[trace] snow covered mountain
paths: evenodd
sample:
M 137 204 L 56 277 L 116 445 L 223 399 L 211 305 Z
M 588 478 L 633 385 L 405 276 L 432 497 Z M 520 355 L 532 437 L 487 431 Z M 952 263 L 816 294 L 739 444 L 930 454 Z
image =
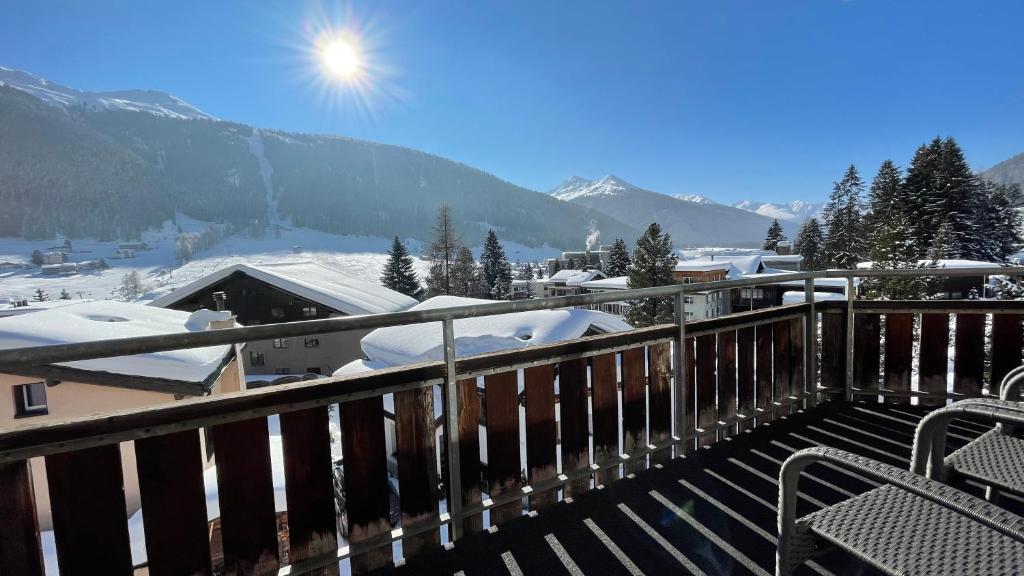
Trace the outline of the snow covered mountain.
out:
M 732 204 L 732 207 L 763 215 L 770 218 L 777 219 L 784 223 L 788 222 L 798 224 L 812 217 L 820 218 L 825 203 L 814 203 L 802 201 L 795 201 L 783 204 L 745 200 Z
M 982 172 L 982 176 L 988 180 L 1000 184 L 1019 184 L 1024 185 L 1024 152 L 1001 162 Z
M 83 106 L 92 110 L 109 110 L 113 109 L 148 112 L 155 115 L 183 119 L 197 118 L 206 119 L 216 119 L 187 102 L 167 93 L 149 90 L 135 90 L 92 92 L 84 91 L 54 83 L 33 74 L 0 66 L 0 85 L 5 85 L 26 92 L 51 105 L 64 108 L 75 106 Z
M 718 245 L 743 246 L 756 246 L 762 242 L 771 220 L 762 215 L 719 204 L 702 197 L 694 200 L 666 195 L 637 187 L 613 175 L 608 175 L 596 181 L 575 176 L 568 179 L 551 192 L 552 196 L 566 202 L 582 205 L 607 214 L 631 226 L 643 230 L 652 222 L 657 222 L 670 234 L 676 247 Z M 606 234 L 602 234 L 602 241 L 606 242 L 612 239 Z
M 678 194 L 673 196 L 678 199 L 690 202 L 701 204 L 719 204 L 719 203 L 707 197 L 703 196 L 699 194 Z

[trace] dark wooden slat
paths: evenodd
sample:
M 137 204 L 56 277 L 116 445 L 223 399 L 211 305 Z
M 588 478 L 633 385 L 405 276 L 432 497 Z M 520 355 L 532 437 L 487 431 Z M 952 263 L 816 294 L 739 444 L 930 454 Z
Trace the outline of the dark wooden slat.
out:
M 855 315 L 854 342 L 854 386 L 863 390 L 877 390 L 879 381 L 881 328 L 879 314 L 864 313 Z
M 588 411 L 587 368 L 585 358 L 559 362 L 559 385 L 562 450 L 562 466 L 564 471 L 572 472 L 588 467 L 590 463 L 588 444 Z M 565 485 L 564 493 L 568 496 L 575 496 L 589 490 L 589 476 L 584 476 L 578 480 Z
M 745 415 L 752 414 L 755 407 L 756 390 L 755 373 L 755 358 L 754 335 L 755 329 L 751 327 L 737 330 L 737 395 L 738 411 Z M 753 427 L 753 420 L 748 419 L 740 423 L 739 430 L 746 430 Z
M 63 576 L 83 574 L 133 574 L 119 445 L 113 444 L 47 456 L 45 460 L 53 526 L 60 572 Z
M 520 460 L 518 376 L 516 371 L 488 375 L 485 379 L 487 438 L 487 472 L 489 483 L 489 491 L 492 498 L 521 490 L 522 484 Z M 522 511 L 522 505 L 519 500 L 493 508 L 490 516 L 492 525 L 500 524 L 520 516 Z
M 954 383 L 953 392 L 975 397 L 980 394 L 983 386 L 984 374 L 985 344 L 985 324 L 986 316 L 982 314 L 957 314 L 956 323 L 954 366 Z
M 822 313 L 821 318 L 821 358 L 820 362 L 821 386 L 831 388 L 844 388 L 846 381 L 846 314 L 830 313 Z M 830 395 L 832 399 L 840 399 L 844 396 L 840 393 L 834 393 Z
M 154 576 L 186 574 L 212 574 L 208 529 L 205 487 L 203 477 L 203 455 L 198 430 L 188 430 L 139 440 L 134 442 L 142 510 L 145 519 L 144 527 L 149 574 Z
M 773 398 L 775 402 L 785 402 L 789 396 L 792 375 L 790 327 L 790 322 L 784 320 L 773 323 L 773 371 L 774 377 Z M 772 410 L 776 417 L 782 413 L 789 413 L 778 410 Z
M 993 393 L 998 393 L 998 388 L 1002 380 L 1008 372 L 1022 363 L 1024 344 L 1024 331 L 1022 331 L 1022 322 L 1024 315 L 1014 314 L 993 314 L 992 371 L 991 389 Z
M 225 569 L 226 574 L 275 574 L 278 567 L 278 541 L 270 456 L 268 427 L 266 417 L 261 417 L 210 427 L 214 442 Z
M 340 407 L 344 475 L 349 541 L 354 543 L 390 532 L 389 511 L 389 488 L 387 471 L 383 397 L 377 397 L 342 403 Z M 382 547 L 351 558 L 352 573 L 363 573 L 392 564 L 392 547 Z
M 858 300 L 854 302 L 854 310 L 871 310 L 903 312 L 929 312 L 933 313 L 971 311 L 977 313 L 1005 313 L 1024 312 L 1024 301 L 1018 300 L 979 300 L 890 300 Z
M 658 444 L 669 440 L 671 436 L 671 417 L 672 413 L 671 390 L 671 347 L 669 343 L 648 345 L 649 385 L 649 440 L 651 444 Z M 652 462 L 658 462 L 670 460 L 672 455 L 672 449 L 667 449 L 651 454 Z
M 945 393 L 947 388 L 948 353 L 949 335 L 949 314 L 921 314 L 921 337 L 919 367 L 919 390 L 928 393 Z M 944 405 L 944 400 L 922 398 L 919 402 L 923 405 Z
M 695 439 L 683 445 L 686 450 L 692 450 L 697 444 L 697 439 L 695 438 L 696 418 L 697 379 L 696 374 L 696 342 L 694 338 L 687 338 L 685 342 L 686 357 L 685 376 L 686 381 L 683 386 L 684 396 L 684 432 L 687 437 Z
M 615 352 L 592 357 L 591 362 L 591 378 L 593 413 L 593 439 L 595 463 L 602 464 L 619 460 L 619 447 L 618 382 Z M 606 484 L 617 479 L 619 475 L 618 466 L 597 472 L 596 484 Z
M 435 435 L 436 431 L 434 414 L 433 387 L 429 387 L 410 391 L 396 392 L 394 396 L 396 427 L 396 444 L 399 484 L 400 504 L 402 514 L 401 521 L 403 528 L 415 527 L 418 523 L 436 520 L 438 513 L 438 487 Z M 420 534 L 403 539 L 403 556 L 409 558 L 424 550 L 440 545 L 440 534 L 438 530 L 431 530 Z
M 647 445 L 646 432 L 646 398 L 645 391 L 646 385 L 644 354 L 644 348 L 634 348 L 623 351 L 621 356 L 623 389 L 623 452 L 632 456 L 624 467 L 626 474 L 635 473 L 644 469 L 646 456 L 634 455 L 637 451 Z
M 735 417 L 737 410 L 737 357 L 736 343 L 737 333 L 733 331 L 727 331 L 718 334 L 718 420 L 725 420 Z M 721 437 L 727 437 L 735 434 L 735 427 L 730 427 L 722 430 Z
M 756 407 L 765 412 L 757 418 L 756 423 L 759 424 L 772 420 L 771 410 L 773 398 L 773 346 L 772 342 L 774 330 L 772 324 L 755 327 L 755 344 L 756 370 L 755 375 L 757 395 L 756 402 Z
M 552 478 L 557 475 L 557 423 L 555 415 L 554 372 L 554 364 L 546 364 L 524 369 L 525 414 L 526 424 L 527 466 L 528 481 L 532 484 Z M 530 493 L 529 502 L 531 510 L 538 510 L 556 502 L 556 491 L 549 490 Z M 612 369 L 614 373 L 614 355 L 609 355 L 612 359 Z M 596 412 L 596 388 L 595 391 L 595 422 L 597 417 Z
M 460 465 L 463 507 L 477 506 L 481 501 L 481 457 L 479 431 L 481 412 L 480 395 L 475 377 L 457 381 Z M 465 534 L 471 534 L 482 530 L 483 522 L 482 513 L 463 518 L 463 529 Z M 447 467 L 443 465 L 441 470 L 446 471 Z M 442 447 L 447 444 L 442 441 Z
M 11 575 L 42 576 L 44 572 L 30 464 L 27 460 L 0 464 L 0 526 L 3 526 L 4 534 L 0 539 L 0 574 Z
M 891 313 L 886 315 L 885 326 L 885 363 L 883 384 L 886 390 L 904 392 L 909 391 L 912 367 L 914 314 L 906 313 Z M 883 400 L 887 403 L 909 403 L 909 398 L 904 399 L 887 395 Z
M 790 388 L 789 393 L 793 396 L 798 396 L 804 392 L 804 383 L 805 379 L 804 368 L 804 317 L 790 320 L 790 359 L 791 367 Z M 792 410 L 796 410 L 795 406 Z
M 335 507 L 328 406 L 280 414 L 280 420 L 288 512 L 289 562 L 294 563 L 337 549 L 337 521 Z M 339 569 L 336 565 L 315 572 L 317 574 L 337 574 Z M 400 478 L 402 470 L 402 443 L 399 435 L 398 445 Z M 402 426 L 398 395 L 395 400 L 399 431 Z M 404 394 L 430 393 L 428 388 Z M 406 493 L 402 491 L 403 503 Z M 431 462 L 435 454 L 431 451 Z
M 717 423 L 716 389 L 717 387 L 716 372 L 717 339 L 715 334 L 696 337 L 696 378 L 697 382 L 696 395 L 697 425 L 701 428 Z M 702 433 L 698 439 L 701 446 L 716 442 L 717 432 Z

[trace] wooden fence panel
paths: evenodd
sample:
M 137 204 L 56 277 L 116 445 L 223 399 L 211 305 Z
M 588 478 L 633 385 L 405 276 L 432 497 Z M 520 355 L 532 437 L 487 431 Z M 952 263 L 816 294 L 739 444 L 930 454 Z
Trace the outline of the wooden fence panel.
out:
M 696 397 L 698 428 L 706 428 L 717 423 L 717 408 L 715 395 L 717 387 L 716 376 L 717 335 L 711 334 L 697 337 L 696 347 L 697 375 Z M 700 446 L 712 444 L 717 440 L 717 434 L 713 432 L 700 433 L 699 442 Z
M 622 426 L 623 438 L 622 444 L 624 452 L 632 457 L 624 467 L 626 474 L 637 473 L 645 468 L 646 457 L 636 455 L 636 451 L 641 449 L 647 445 L 646 426 L 646 385 L 644 347 L 626 349 L 621 353 L 623 392 L 623 422 Z
M 792 367 L 790 329 L 790 323 L 786 319 L 772 323 L 773 341 L 773 373 L 774 377 L 773 396 L 774 402 L 779 403 L 787 402 L 791 387 Z M 777 407 L 773 407 L 773 413 L 775 417 L 789 413 L 790 409 L 783 410 Z
M 846 373 L 846 314 L 834 313 L 821 313 L 821 358 L 820 363 L 821 383 L 823 387 L 845 389 Z M 831 399 L 843 399 L 843 392 L 834 392 L 829 395 Z
M 886 315 L 885 326 L 885 359 L 883 381 L 883 386 L 885 390 L 900 392 L 910 392 L 913 352 L 913 328 L 915 315 L 908 313 L 891 313 Z M 884 398 L 884 402 L 892 404 L 909 404 L 909 398 L 900 398 L 889 396 Z
M 772 324 L 764 324 L 755 327 L 755 355 L 756 359 L 755 376 L 757 389 L 756 408 L 763 411 L 756 421 L 757 425 L 772 420 L 773 386 L 773 334 L 774 330 Z
M 532 484 L 555 477 L 557 473 L 557 424 L 555 416 L 554 371 L 553 363 L 524 369 L 525 413 L 526 423 L 527 465 L 528 481 Z M 530 494 L 529 501 L 531 510 L 537 510 L 556 502 L 556 492 L 551 490 L 534 492 Z M 614 371 L 614 356 L 612 360 Z
M 789 395 L 799 397 L 804 393 L 805 379 L 804 360 L 804 318 L 797 318 L 789 320 L 790 326 L 790 359 L 791 365 L 790 384 Z M 790 411 L 796 411 L 799 405 L 793 407 Z
M 379 396 L 340 403 L 340 415 L 344 464 L 344 482 L 350 543 L 355 543 L 385 534 L 390 532 L 390 505 L 387 469 L 383 398 Z M 353 574 L 364 573 L 393 564 L 391 547 L 386 546 L 352 557 L 351 563 Z
M 1024 331 L 1022 327 L 1024 315 L 1018 314 L 993 314 L 992 362 L 991 393 L 998 394 L 999 387 L 1003 379 L 1008 372 L 1021 364 L 1024 359 L 1022 352 L 1024 348 Z
M 863 390 L 877 390 L 879 381 L 881 328 L 879 314 L 860 313 L 855 316 L 854 341 L 854 386 Z
M 458 394 L 458 413 L 460 465 L 463 507 L 469 507 L 481 503 L 481 456 L 479 435 L 481 411 L 480 397 L 476 378 L 457 380 L 456 386 Z M 463 529 L 465 534 L 471 534 L 482 530 L 483 522 L 482 514 L 475 514 L 463 518 Z M 441 469 L 447 471 L 446 464 Z
M 734 330 L 718 333 L 718 420 L 725 421 L 735 417 L 737 410 L 737 367 L 736 340 L 737 334 Z M 730 436 L 736 431 L 736 426 L 731 426 L 722 430 L 722 438 Z
M 518 376 L 517 371 L 509 371 L 485 376 L 485 387 L 487 435 L 487 473 L 489 485 L 489 492 L 492 498 L 514 492 L 521 492 L 522 484 L 520 460 Z M 490 517 L 491 525 L 496 525 L 520 516 L 522 512 L 522 502 L 520 500 L 492 508 Z
M 571 473 L 588 468 L 590 463 L 589 453 L 588 396 L 586 359 L 576 359 L 559 362 L 559 383 L 560 409 L 562 432 L 562 466 L 564 472 Z M 564 492 L 566 496 L 572 497 L 586 492 L 589 488 L 590 477 L 586 475 L 581 478 L 566 485 Z
M 921 314 L 921 336 L 918 385 L 920 391 L 931 393 L 945 393 L 947 388 L 948 353 L 949 335 L 949 314 Z M 939 406 L 945 404 L 945 400 L 921 398 L 921 405 Z
M 748 416 L 753 414 L 756 404 L 755 355 L 755 330 L 752 326 L 737 331 L 737 400 L 739 413 Z M 752 428 L 754 423 L 753 419 L 747 419 L 740 423 L 739 427 L 741 431 Z
M 956 314 L 956 329 L 954 347 L 954 375 L 953 392 L 971 396 L 977 396 L 981 394 L 984 381 L 985 341 L 985 314 Z
M 683 443 L 683 450 L 691 450 L 696 444 L 695 432 L 696 420 L 696 367 L 695 338 L 687 338 L 685 342 L 686 357 L 685 376 L 685 381 L 682 386 L 684 407 L 684 419 L 683 430 L 686 437 L 693 438 L 693 441 Z
M 53 526 L 59 569 L 62 575 L 120 574 L 131 575 L 133 571 L 125 503 L 120 449 L 117 443 L 46 456 L 45 460 Z
M 154 576 L 188 574 L 212 574 L 205 489 L 203 474 L 203 455 L 198 430 L 193 429 L 134 441 L 142 510 L 145 519 L 144 527 L 149 575 Z
M 649 387 L 649 443 L 656 444 L 665 442 L 671 439 L 671 421 L 672 413 L 671 390 L 671 348 L 669 343 L 648 345 Z M 671 459 L 673 449 L 669 448 L 651 454 L 652 462 L 663 462 Z
M 602 464 L 619 461 L 618 379 L 615 352 L 596 356 L 591 359 L 591 379 L 593 414 L 593 438 L 595 463 Z M 619 478 L 618 466 L 597 473 L 596 481 L 597 485 L 606 484 Z M 551 448 L 554 450 L 554 441 Z
M 411 528 L 417 524 L 436 520 L 438 516 L 438 487 L 436 453 L 436 427 L 434 403 L 434 385 L 421 388 L 394 393 L 395 419 L 396 424 L 395 435 L 402 528 Z M 403 557 L 409 558 L 424 550 L 436 547 L 440 544 L 440 533 L 436 529 L 403 539 Z
M 29 461 L 24 460 L 0 464 L 0 526 L 4 527 L 4 537 L 0 538 L 0 574 L 11 575 L 42 576 L 44 571 L 31 472 Z

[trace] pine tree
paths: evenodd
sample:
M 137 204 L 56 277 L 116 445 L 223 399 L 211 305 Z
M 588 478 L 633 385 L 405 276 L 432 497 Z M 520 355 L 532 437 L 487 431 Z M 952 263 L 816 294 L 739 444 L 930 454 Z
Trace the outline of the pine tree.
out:
M 674 252 L 670 235 L 662 232 L 658 223 L 652 223 L 638 240 L 634 250 L 628 274 L 628 288 L 644 288 L 671 284 L 678 259 Z M 636 328 L 664 323 L 673 322 L 673 304 L 671 296 L 663 298 L 647 298 L 630 302 L 626 314 L 627 321 Z
M 768 250 L 777 251 L 779 243 L 788 241 L 782 227 L 777 219 L 774 219 L 768 230 L 763 246 L 763 250 Z
M 923 208 L 934 199 L 938 185 L 937 181 L 942 152 L 942 140 L 936 137 L 929 145 L 921 145 L 917 150 L 906 172 L 902 187 L 906 214 L 915 216 L 911 221 L 916 248 L 919 255 L 924 255 L 929 251 L 932 238 L 940 222 L 931 222 L 931 212 L 926 216 Z
M 33 301 L 39 302 L 43 302 L 49 300 L 49 296 L 40 288 L 37 289 L 33 297 Z
M 1022 240 L 1020 233 L 1022 223 L 1020 214 L 1014 205 L 1014 195 L 1019 192 L 1019 187 L 1015 190 L 1013 186 L 997 185 L 987 185 L 987 214 L 988 225 L 984 230 L 982 237 L 991 238 L 992 242 L 990 257 L 993 261 L 1004 262 L 1013 254 Z
M 38 249 L 33 251 L 31 254 L 31 262 L 37 266 L 41 266 L 44 262 L 44 256 L 42 252 Z
M 978 225 L 984 214 L 979 178 L 972 173 L 961 149 L 954 139 L 948 138 L 940 143 L 940 154 L 935 190 L 926 200 L 921 212 L 923 223 L 935 230 L 934 225 L 948 223 L 951 240 L 945 242 L 949 251 L 957 257 L 980 259 L 984 257 L 983 248 L 979 242 L 980 232 Z
M 450 286 L 448 294 L 455 296 L 472 297 L 486 297 L 481 295 L 478 287 L 477 264 L 470 249 L 463 245 L 457 247 L 455 258 L 450 267 Z
M 133 270 L 122 276 L 121 283 L 119 290 L 120 296 L 127 302 L 139 297 L 144 291 L 142 283 L 137 271 Z
M 555 259 L 553 264 L 552 267 L 552 274 L 555 274 L 562 270 L 561 260 L 559 259 Z
M 447 204 L 443 204 L 438 208 L 433 231 L 433 236 L 427 251 L 427 259 L 430 263 L 428 276 L 426 280 L 428 296 L 455 294 L 452 287 L 452 270 L 458 253 L 462 244 L 454 229 L 452 220 L 451 207 Z
M 545 277 L 545 271 L 543 266 L 538 263 L 536 266 L 536 277 L 538 280 L 546 278 Z
M 866 252 L 866 243 L 863 236 L 861 198 L 864 186 L 855 166 L 851 164 L 840 181 L 836 182 L 824 211 L 824 220 L 827 228 L 823 251 L 827 267 L 848 269 L 853 268 Z
M 64 300 L 71 300 L 71 295 L 65 290 L 67 289 L 62 289 L 60 295 L 59 294 L 59 299 Z
M 481 255 L 481 263 L 485 280 L 490 288 L 490 299 L 506 299 L 510 297 L 512 276 L 510 264 L 494 230 L 488 230 Z
M 901 210 L 893 210 L 884 223 L 879 221 L 872 234 L 872 250 L 870 255 L 873 263 L 872 267 L 878 269 L 910 269 L 926 267 L 919 264 L 916 245 L 908 216 Z M 873 297 L 894 300 L 922 299 L 934 291 L 929 279 L 908 277 L 880 277 L 867 280 L 869 294 Z
M 628 274 L 631 259 L 626 244 L 622 238 L 616 238 L 608 255 L 608 264 L 605 272 L 608 277 L 620 277 Z
M 927 256 L 932 260 L 954 259 L 959 257 L 959 246 L 960 242 L 951 219 L 946 219 L 942 223 L 932 239 L 932 243 Z
M 824 267 L 822 260 L 822 245 L 824 240 L 821 226 L 816 218 L 812 218 L 804 222 L 799 230 L 794 247 L 797 253 L 803 257 L 802 266 L 804 270 L 818 270 Z
M 414 298 L 418 299 L 422 298 L 423 291 L 414 268 L 414 261 L 403 242 L 395 235 L 391 248 L 388 252 L 388 258 L 380 279 L 383 286 Z
M 864 224 L 870 237 L 877 226 L 884 226 L 889 218 L 897 211 L 905 214 L 906 203 L 903 191 L 903 184 L 900 169 L 890 160 L 885 160 L 880 167 L 871 185 L 868 195 L 869 208 L 864 218 Z

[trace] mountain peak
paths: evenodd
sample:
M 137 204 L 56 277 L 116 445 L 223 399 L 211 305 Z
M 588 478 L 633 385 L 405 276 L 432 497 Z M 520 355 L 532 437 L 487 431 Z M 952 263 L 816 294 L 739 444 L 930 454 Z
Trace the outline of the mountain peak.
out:
M 631 188 L 635 187 L 631 184 L 613 174 L 608 174 L 603 177 L 594 184 L 600 186 L 613 186 L 623 188 Z
M 677 194 L 673 196 L 680 200 L 691 202 L 699 204 L 710 205 L 714 205 L 719 203 L 705 196 L 698 194 Z

